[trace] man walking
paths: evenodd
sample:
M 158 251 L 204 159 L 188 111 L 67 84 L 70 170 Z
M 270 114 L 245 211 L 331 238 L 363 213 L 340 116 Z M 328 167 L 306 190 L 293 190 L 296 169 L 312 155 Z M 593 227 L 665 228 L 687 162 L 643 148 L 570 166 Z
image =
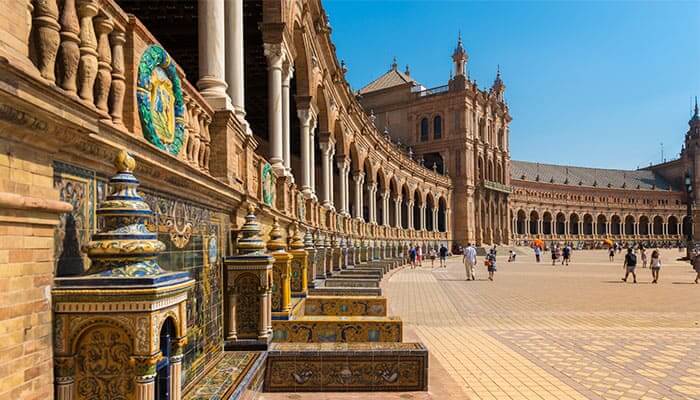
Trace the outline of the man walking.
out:
M 632 249 L 630 248 L 625 256 L 624 267 L 626 271 L 625 276 L 621 281 L 626 282 L 629 275 L 631 273 L 633 277 L 633 283 L 637 284 L 636 278 L 636 274 L 635 272 L 637 259 L 635 254 L 634 254 Z
M 466 272 L 466 280 L 470 281 L 476 279 L 474 271 L 474 267 L 476 263 L 476 251 L 474 247 L 469 243 L 466 248 L 463 252 L 463 262 L 465 266 Z
M 448 250 L 444 244 L 442 244 L 439 250 L 440 266 L 444 268 L 446 268 L 446 259 L 448 251 Z

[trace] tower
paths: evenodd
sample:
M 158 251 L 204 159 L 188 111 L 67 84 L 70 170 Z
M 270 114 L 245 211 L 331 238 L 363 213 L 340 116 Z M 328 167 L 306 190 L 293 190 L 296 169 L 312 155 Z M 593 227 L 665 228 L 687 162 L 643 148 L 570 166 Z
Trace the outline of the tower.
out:
M 458 36 L 458 42 L 452 56 L 454 67 L 454 77 L 466 76 L 466 65 L 468 60 L 468 56 L 466 50 L 464 49 L 460 32 Z
M 700 242 L 700 196 L 697 194 L 700 187 L 700 112 L 696 96 L 693 114 L 688 123 L 689 128 L 685 136 L 685 145 L 682 154 L 685 164 L 686 171 L 685 176 L 690 179 L 692 191 L 688 191 L 688 212 L 692 214 L 692 230 L 693 242 L 697 243 Z M 686 226 L 684 223 L 684 229 L 688 229 Z M 690 247 L 688 253 L 690 256 Z
M 491 92 L 496 98 L 500 102 L 504 102 L 504 93 L 506 87 L 501 78 L 500 67 L 501 66 L 497 66 L 497 72 L 496 77 L 493 83 L 491 88 Z

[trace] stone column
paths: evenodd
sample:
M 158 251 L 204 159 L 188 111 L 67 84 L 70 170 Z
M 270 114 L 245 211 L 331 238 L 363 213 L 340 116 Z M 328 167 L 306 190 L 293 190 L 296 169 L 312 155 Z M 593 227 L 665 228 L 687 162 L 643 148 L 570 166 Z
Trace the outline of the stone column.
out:
M 182 400 L 182 379 L 181 375 L 182 371 L 182 364 L 183 354 L 181 353 L 170 357 L 170 399 L 175 400 Z
M 339 194 L 338 205 L 339 211 L 341 215 L 348 215 L 348 174 L 350 166 L 349 158 L 345 157 L 337 159 L 337 164 L 339 171 L 340 176 L 339 177 L 340 189 Z
M 154 400 L 155 394 L 155 374 L 148 374 L 150 375 L 138 376 L 135 379 L 136 386 L 135 391 L 135 400 Z
M 420 230 L 426 230 L 426 205 L 422 204 L 419 208 L 420 219 L 419 224 L 420 222 Z
M 284 58 L 281 44 L 276 44 L 264 43 L 264 53 L 267 59 L 268 73 L 268 129 L 270 148 L 270 162 L 274 171 L 280 176 L 284 175 L 286 171 L 284 164 L 283 153 L 283 127 L 282 92 L 282 69 Z
M 401 198 L 402 197 L 398 196 L 392 200 L 395 202 L 395 226 L 396 228 L 400 228 L 402 227 L 401 216 Z
M 310 163 L 309 167 L 310 173 L 310 185 L 312 194 L 312 198 L 316 199 L 317 193 L 315 182 L 315 171 L 316 167 L 315 158 L 315 132 L 318 120 L 317 121 L 317 116 L 314 116 L 311 123 L 309 134 L 310 158 Z
M 225 79 L 225 29 L 224 25 L 225 9 L 224 0 L 198 0 L 198 29 L 199 51 L 199 72 L 200 76 L 197 85 L 202 95 L 215 110 L 231 110 L 232 106 L 230 98 L 226 92 L 227 86 Z
M 301 136 L 300 140 L 301 148 L 301 190 L 306 198 L 310 198 L 312 195 L 311 182 L 310 178 L 311 174 L 310 168 L 311 162 L 310 154 L 312 150 L 310 147 L 310 138 L 311 122 L 313 118 L 313 113 L 311 109 L 301 109 L 297 111 L 300 122 Z
M 293 176 L 291 172 L 291 161 L 290 138 L 290 83 L 294 70 L 292 65 L 288 62 L 283 65 L 282 86 L 282 133 L 283 163 L 286 171 L 286 175 Z
M 433 232 L 438 232 L 439 230 L 438 218 L 439 214 L 439 209 L 437 208 L 433 208 Z
M 359 219 L 363 219 L 362 206 L 362 190 L 364 179 L 364 172 L 358 171 L 353 174 L 353 180 L 355 183 L 355 213 L 354 217 Z
M 243 0 L 229 0 L 225 2 L 225 58 L 226 80 L 228 84 L 227 93 L 230 97 L 233 109 L 235 113 L 241 121 L 245 121 L 244 70 L 243 21 Z M 249 135 L 253 132 L 248 130 Z
M 335 203 L 334 196 L 335 198 L 334 186 L 333 165 L 333 161 L 335 158 L 335 142 L 330 151 L 329 160 L 329 197 L 330 205 L 331 209 L 335 210 Z
M 385 190 L 385 191 L 381 193 L 381 198 L 383 207 L 382 218 L 382 225 L 388 227 L 389 225 L 389 211 L 390 213 L 389 198 L 390 194 L 389 190 Z
M 407 203 L 407 210 L 408 228 L 409 230 L 414 229 L 414 202 L 415 201 L 411 200 Z
M 367 186 L 368 191 L 369 213 L 369 223 L 376 223 L 376 200 L 377 182 L 369 182 Z
M 320 143 L 322 161 L 321 159 L 322 177 L 321 200 L 321 205 L 329 209 L 333 207 L 331 200 L 331 183 L 332 179 L 331 168 L 331 153 L 335 143 L 329 139 Z

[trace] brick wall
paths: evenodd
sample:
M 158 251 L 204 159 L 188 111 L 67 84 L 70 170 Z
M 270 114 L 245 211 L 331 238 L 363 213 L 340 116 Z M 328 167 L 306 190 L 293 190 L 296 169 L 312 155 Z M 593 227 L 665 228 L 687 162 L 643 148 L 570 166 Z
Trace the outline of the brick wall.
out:
M 56 201 L 57 194 L 53 187 L 51 162 L 42 153 L 0 140 L 0 399 L 53 399 L 53 388 L 51 288 L 54 269 L 53 253 L 54 247 L 54 228 L 58 220 L 58 213 L 70 209 L 67 204 Z

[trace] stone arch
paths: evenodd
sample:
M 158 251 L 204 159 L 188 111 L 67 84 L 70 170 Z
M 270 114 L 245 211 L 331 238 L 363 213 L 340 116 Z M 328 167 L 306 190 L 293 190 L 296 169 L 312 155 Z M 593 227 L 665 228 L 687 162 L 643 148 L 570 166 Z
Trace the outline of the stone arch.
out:
M 539 214 L 536 210 L 532 210 L 530 213 L 530 221 L 529 234 L 533 235 L 537 235 L 540 234 L 539 229 Z
M 653 235 L 658 236 L 662 236 L 664 232 L 663 231 L 663 226 L 664 222 L 662 217 L 658 215 L 657 215 L 653 218 L 652 223 L 652 229 Z
M 603 214 L 599 214 L 596 219 L 596 234 L 601 235 L 605 235 L 609 234 L 607 227 L 607 216 Z
M 542 217 L 543 221 L 542 226 L 542 234 L 546 235 L 550 235 L 553 233 L 552 230 L 552 223 L 553 219 L 552 215 L 550 211 L 545 211 Z
M 293 40 L 295 56 L 294 60 L 294 75 L 296 82 L 296 96 L 312 96 L 313 78 L 312 70 L 310 67 L 312 63 L 310 55 L 311 51 L 307 51 L 308 46 L 306 42 L 306 38 L 305 29 L 300 20 L 294 24 Z
M 587 213 L 583 215 L 583 234 L 588 236 L 593 235 L 593 218 L 591 214 Z
M 443 127 L 444 129 L 442 116 L 438 113 L 433 118 L 433 139 L 441 139 L 443 134 Z
M 447 232 L 447 200 L 445 196 L 441 195 L 438 200 L 438 231 L 443 232 Z
M 520 235 L 525 235 L 526 233 L 526 223 L 527 217 L 526 213 L 523 209 L 519 209 L 516 214 L 516 233 Z
M 668 234 L 671 235 L 677 235 L 679 234 L 678 225 L 679 220 L 678 219 L 675 215 L 670 215 L 672 216 L 669 216 L 667 221 L 668 227 Z
M 628 235 L 631 236 L 635 235 L 635 220 L 634 216 L 630 215 L 625 216 L 624 225 L 624 235 Z
M 413 202 L 413 229 L 417 230 L 421 230 L 421 208 L 423 204 L 423 198 L 421 193 L 417 187 L 413 190 L 412 196 Z
M 555 229 L 554 233 L 557 235 L 564 235 L 566 232 L 566 218 L 564 214 L 565 213 L 559 212 L 556 214 L 555 221 Z
M 616 214 L 615 214 L 611 217 L 610 226 L 610 234 L 615 235 L 621 235 L 622 233 L 622 222 L 620 216 Z
M 643 215 L 639 217 L 638 230 L 638 234 L 641 236 L 646 236 L 650 235 L 649 223 L 649 219 L 650 218 L 645 215 Z
M 410 191 L 406 182 L 405 181 L 401 187 L 401 227 L 405 229 L 409 229 L 408 218 L 408 204 L 410 197 Z
M 362 165 L 362 171 L 364 174 L 364 180 L 362 186 L 362 207 L 361 214 L 365 222 L 370 222 L 370 202 L 374 200 L 376 203 L 376 194 L 374 199 L 371 198 L 370 188 L 372 184 L 376 183 L 375 177 L 371 163 L 369 157 L 365 157 L 364 161 Z
M 399 185 L 396 176 L 392 176 L 389 180 L 389 184 L 388 185 L 390 193 L 389 210 L 389 222 L 390 226 L 394 227 L 398 227 L 397 214 L 397 203 L 395 200 L 399 198 Z M 400 215 L 400 210 L 401 204 L 398 205 L 399 209 L 398 211 Z
M 435 230 L 435 225 L 437 221 L 434 220 L 434 211 L 436 208 L 435 199 L 434 195 L 430 192 L 428 192 L 425 197 L 426 197 L 426 228 L 429 232 Z
M 429 120 L 427 116 L 424 116 L 420 118 L 418 126 L 418 131 L 419 135 L 418 139 L 420 142 L 424 142 L 429 140 L 430 134 L 430 124 Z
M 580 219 L 578 214 L 576 213 L 571 213 L 569 216 L 569 230 L 571 235 L 580 235 L 581 233 L 579 227 L 580 223 Z

